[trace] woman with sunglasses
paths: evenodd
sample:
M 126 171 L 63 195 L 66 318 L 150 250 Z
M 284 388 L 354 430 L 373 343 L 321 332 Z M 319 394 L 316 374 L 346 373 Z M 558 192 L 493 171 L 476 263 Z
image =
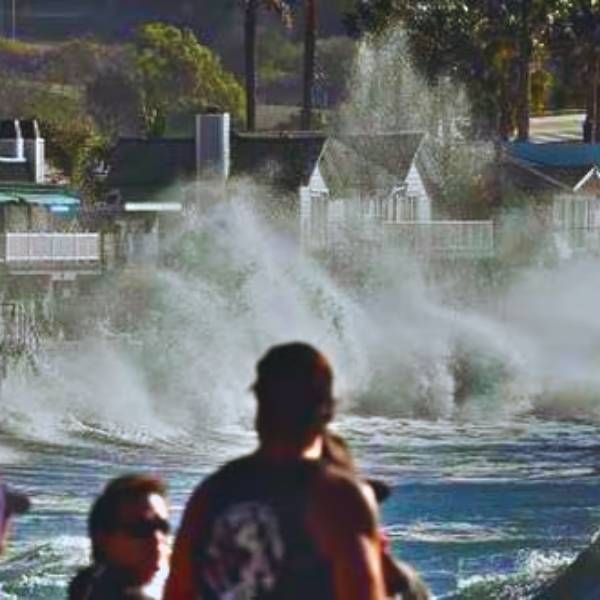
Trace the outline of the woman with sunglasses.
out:
M 93 504 L 88 521 L 88 528 L 91 541 L 93 564 L 78 573 L 69 586 L 69 600 L 148 600 L 161 597 L 162 589 L 158 579 L 165 579 L 168 559 L 168 535 L 169 529 L 166 487 L 160 479 L 144 475 L 127 475 L 110 481 L 102 493 Z

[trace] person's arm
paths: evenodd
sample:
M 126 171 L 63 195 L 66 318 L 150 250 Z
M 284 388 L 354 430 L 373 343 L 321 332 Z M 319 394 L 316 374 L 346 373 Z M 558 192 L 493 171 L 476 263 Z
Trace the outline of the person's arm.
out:
M 329 471 L 315 484 L 315 491 L 309 514 L 309 528 L 321 552 L 328 558 L 332 565 L 335 596 L 336 600 L 383 600 L 386 596 L 381 560 L 381 550 L 378 533 L 377 516 L 372 503 L 358 482 L 348 475 Z
M 200 486 L 194 493 L 187 503 L 180 527 L 177 533 L 171 558 L 170 571 L 164 591 L 163 600 L 198 600 L 200 596 L 197 586 L 197 577 L 194 572 L 193 555 L 194 544 L 203 524 L 206 504 L 206 491 L 205 486 Z

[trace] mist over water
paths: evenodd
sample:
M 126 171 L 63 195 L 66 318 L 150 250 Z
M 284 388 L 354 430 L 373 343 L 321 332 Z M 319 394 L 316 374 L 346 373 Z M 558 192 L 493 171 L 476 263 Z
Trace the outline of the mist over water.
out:
M 323 350 L 333 361 L 342 413 L 437 419 L 500 420 L 533 412 L 550 417 L 598 418 L 600 381 L 596 366 L 600 348 L 599 275 L 592 261 L 569 261 L 545 268 L 525 268 L 503 289 L 496 287 L 491 294 L 481 292 L 481 285 L 459 284 L 466 271 L 455 266 L 461 297 L 456 299 L 425 264 L 396 250 L 375 257 L 354 255 L 351 267 L 346 266 L 343 277 L 301 251 L 294 239 L 256 211 L 255 191 L 241 189 L 233 199 L 187 219 L 187 227 L 172 237 L 169 250 L 174 258 L 169 267 L 128 269 L 111 276 L 72 314 L 74 338 L 42 343 L 36 375 L 26 369 L 12 373 L 3 386 L 3 427 L 22 439 L 59 440 L 65 436 L 105 435 L 133 443 L 164 439 L 165 443 L 212 428 L 251 430 L 253 407 L 249 390 L 257 358 L 272 344 L 294 339 L 307 340 Z

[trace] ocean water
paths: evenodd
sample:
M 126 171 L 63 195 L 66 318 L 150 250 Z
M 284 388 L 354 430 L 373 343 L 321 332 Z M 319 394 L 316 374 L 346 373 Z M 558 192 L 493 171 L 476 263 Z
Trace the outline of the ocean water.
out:
M 600 521 L 599 453 L 600 377 L 597 366 L 600 355 L 600 276 L 591 257 L 561 262 L 538 255 L 517 267 L 504 261 L 487 268 L 450 263 L 437 271 L 397 252 L 363 258 L 349 246 L 340 260 L 325 263 L 304 256 L 283 227 L 273 227 L 242 195 L 230 204 L 186 218 L 186 228 L 169 239 L 169 268 L 139 268 L 110 275 L 86 296 L 76 298 L 37 353 L 35 370 L 15 361 L 3 386 L 0 420 L 0 469 L 5 480 L 30 492 L 35 508 L 16 523 L 10 548 L 0 564 L 1 597 L 37 600 L 63 598 L 69 577 L 88 559 L 85 522 L 90 503 L 109 478 L 127 471 L 151 471 L 164 477 L 171 489 L 174 527 L 191 489 L 218 464 L 253 447 L 253 400 L 248 390 L 257 358 L 272 344 L 293 339 L 305 340 L 324 350 L 334 366 L 340 415 L 334 426 L 347 438 L 365 475 L 386 479 L 394 492 L 382 508 L 382 520 L 398 556 L 417 566 L 438 598 L 525 598 L 588 543 Z
M 397 556 L 414 564 L 439 598 L 524 598 L 587 543 L 600 521 L 600 488 L 598 480 L 598 427 L 530 419 L 490 427 L 443 422 L 353 416 L 342 418 L 337 428 L 350 440 L 364 472 L 392 483 L 394 492 L 382 508 L 382 520 Z M 108 478 L 130 470 L 159 473 L 170 485 L 173 526 L 177 525 L 185 500 L 195 485 L 213 468 L 227 458 L 253 447 L 253 436 L 247 431 L 200 432 L 177 449 L 175 442 L 157 444 L 105 442 L 103 432 L 92 433 L 77 444 L 22 444 L 4 434 L 1 446 L 12 449 L 12 458 L 3 461 L 4 478 L 32 494 L 35 509 L 16 523 L 10 547 L 0 567 L 1 597 L 36 599 L 64 598 L 66 584 L 78 565 L 85 564 L 89 553 L 84 523 L 92 499 Z

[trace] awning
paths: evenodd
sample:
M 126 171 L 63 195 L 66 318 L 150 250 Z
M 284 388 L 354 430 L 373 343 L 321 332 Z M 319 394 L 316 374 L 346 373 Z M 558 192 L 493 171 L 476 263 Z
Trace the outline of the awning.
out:
M 514 157 L 543 166 L 568 168 L 585 167 L 600 164 L 600 144 L 586 144 L 578 142 L 556 142 L 540 144 L 529 142 L 514 142 L 507 145 L 509 153 Z
M 80 200 L 76 197 L 64 194 L 52 193 L 50 194 L 17 194 L 18 198 L 26 203 L 46 206 L 61 205 L 76 206 L 80 204 Z
M 18 197 L 13 194 L 2 192 L 0 192 L 0 204 L 7 203 L 12 203 L 17 202 L 19 201 Z
M 18 203 L 23 202 L 27 204 L 50 207 L 55 206 L 71 207 L 73 208 L 79 206 L 80 202 L 79 198 L 67 194 L 55 193 L 24 193 L 17 191 L 4 191 L 0 190 L 0 204 L 11 203 Z

